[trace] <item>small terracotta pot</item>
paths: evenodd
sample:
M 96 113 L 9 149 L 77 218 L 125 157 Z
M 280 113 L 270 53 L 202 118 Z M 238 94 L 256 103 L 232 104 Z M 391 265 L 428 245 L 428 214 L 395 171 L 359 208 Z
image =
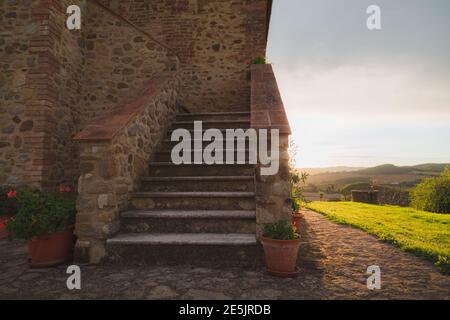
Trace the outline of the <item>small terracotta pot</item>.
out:
M 299 235 L 301 231 L 301 225 L 303 218 L 303 214 L 300 212 L 296 213 L 293 213 L 292 216 L 292 220 L 294 227 L 295 225 L 296 231 Z
M 35 237 L 28 241 L 28 261 L 30 266 L 35 268 L 44 267 L 48 267 L 58 265 L 68 261 L 72 258 L 74 244 L 73 227 L 70 227 L 63 231 L 43 235 Z
M 276 240 L 268 238 L 263 236 L 261 238 L 261 242 L 263 246 L 265 255 L 267 270 L 271 274 L 279 276 L 293 276 L 297 274 L 297 269 L 296 269 L 298 253 L 301 240 L 300 239 L 292 240 Z

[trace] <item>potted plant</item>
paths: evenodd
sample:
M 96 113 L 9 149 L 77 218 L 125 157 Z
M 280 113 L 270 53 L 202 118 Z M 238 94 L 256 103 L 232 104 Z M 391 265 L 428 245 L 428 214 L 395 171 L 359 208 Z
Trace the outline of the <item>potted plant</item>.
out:
M 307 201 L 306 200 L 303 194 L 303 186 L 305 185 L 308 178 L 309 174 L 305 172 L 300 172 L 294 168 L 291 168 L 291 184 L 290 201 L 292 209 L 292 221 L 296 229 L 296 232 L 299 233 L 301 232 L 301 222 L 303 218 L 303 214 L 301 212 L 302 203 Z
M 6 227 L 8 222 L 17 212 L 17 203 L 16 199 L 17 193 L 13 188 L 4 187 L 0 187 L 0 240 L 5 238 L 9 236 L 9 233 Z
M 291 222 L 286 220 L 282 220 L 272 224 L 266 224 L 264 227 L 264 232 L 261 238 L 261 242 L 264 249 L 267 270 L 270 274 L 281 277 L 292 277 L 298 275 L 298 270 L 296 266 L 298 253 L 300 244 L 300 238 Z
M 294 226 L 297 233 L 300 234 L 301 230 L 301 223 L 303 219 L 303 214 L 301 211 L 301 200 L 298 198 L 295 197 L 291 199 L 292 207 L 292 222 Z
M 31 267 L 45 267 L 57 265 L 70 260 L 72 256 L 74 241 L 73 232 L 76 212 L 74 198 L 70 195 L 71 189 L 68 187 L 61 187 L 59 193 L 45 193 L 38 191 L 31 191 L 29 190 L 21 192 L 17 199 L 19 209 L 16 215 L 7 223 L 7 228 L 12 235 L 18 238 L 22 238 L 28 240 L 28 260 Z

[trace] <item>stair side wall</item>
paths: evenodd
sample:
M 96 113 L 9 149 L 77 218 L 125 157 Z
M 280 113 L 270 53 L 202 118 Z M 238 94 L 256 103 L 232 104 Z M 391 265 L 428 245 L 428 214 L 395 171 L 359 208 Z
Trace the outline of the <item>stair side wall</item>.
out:
M 279 167 L 276 174 L 268 176 L 261 175 L 261 170 L 260 166 L 256 166 L 256 179 L 255 183 L 256 193 L 256 205 L 257 235 L 261 235 L 265 224 L 272 223 L 282 220 L 291 220 L 291 208 L 289 202 L 291 186 L 290 181 L 289 152 L 289 138 L 291 131 L 272 65 L 267 64 L 265 65 L 251 65 L 251 127 L 257 130 L 268 130 L 266 131 L 278 130 L 279 134 Z
M 280 220 L 290 220 L 292 216 L 292 210 L 288 200 L 290 197 L 290 179 L 289 156 L 289 135 L 285 134 L 281 134 L 279 140 L 280 144 L 279 155 L 279 170 L 275 175 L 267 176 L 261 175 L 261 166 L 256 166 L 255 178 L 256 198 L 256 233 L 258 237 L 262 235 L 265 224 L 274 223 Z
M 106 239 L 118 232 L 120 228 L 119 213 L 128 207 L 130 193 L 136 190 L 141 177 L 148 175 L 148 164 L 156 146 L 162 141 L 177 112 L 180 81 L 179 76 L 175 75 L 165 80 L 153 79 L 157 84 L 149 84 L 149 90 L 138 113 L 132 112 L 133 116 L 131 121 L 126 120 L 126 125 L 118 130 L 111 139 L 98 139 L 97 130 L 98 125 L 93 125 L 92 130 L 83 135 L 83 139 L 80 143 L 80 154 L 81 174 L 78 185 L 76 233 L 78 239 L 75 251 L 76 260 L 80 262 L 98 263 L 106 256 L 105 247 Z M 118 115 L 114 114 L 105 117 L 101 122 L 116 122 L 124 113 Z M 134 101 L 124 108 L 134 107 Z M 160 84 L 159 90 L 151 90 Z

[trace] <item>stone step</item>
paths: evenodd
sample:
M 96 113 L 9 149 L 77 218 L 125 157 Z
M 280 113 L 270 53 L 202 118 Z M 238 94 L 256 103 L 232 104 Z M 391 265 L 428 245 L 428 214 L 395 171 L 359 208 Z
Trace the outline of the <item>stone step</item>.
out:
M 245 176 L 253 176 L 255 171 L 255 166 L 250 164 L 238 165 L 237 164 L 229 165 L 224 164 L 222 165 L 189 164 L 176 165 L 170 162 L 152 162 L 149 166 L 149 175 L 154 177 L 171 176 Z
M 188 130 L 193 140 L 194 139 L 196 138 L 196 135 L 200 135 L 200 137 L 201 139 L 203 135 L 207 129 L 203 128 L 204 129 L 200 131 L 198 130 L 193 130 L 192 128 L 188 128 L 185 130 Z M 227 139 L 227 129 L 235 130 L 238 129 L 242 129 L 245 131 L 249 129 L 247 128 L 227 128 L 223 129 L 219 128 L 218 130 L 220 131 L 222 135 L 224 140 Z M 172 132 L 173 134 L 174 130 L 173 128 L 169 130 L 168 130 L 166 138 L 167 139 L 171 140 Z M 269 134 L 268 134 L 269 136 L 271 135 Z
M 248 120 L 209 120 L 207 121 L 202 121 L 201 126 L 203 130 L 212 129 L 248 129 L 250 126 L 250 121 Z M 171 130 L 180 129 L 180 128 L 190 130 L 194 129 L 194 121 L 175 121 Z
M 254 176 L 198 176 L 192 177 L 186 176 L 184 177 L 146 177 L 141 180 L 141 191 L 154 192 L 172 192 L 189 190 L 192 191 L 243 191 L 252 192 L 255 190 L 254 183 Z
M 205 121 L 212 120 L 216 121 L 217 120 L 249 120 L 250 118 L 250 112 L 225 112 L 221 113 L 195 113 L 177 114 L 177 121 L 200 120 Z
M 238 139 L 240 140 L 234 139 L 223 139 L 221 143 L 221 144 L 225 150 L 227 148 L 227 144 L 234 140 L 234 144 L 235 148 L 241 148 L 240 144 L 244 143 L 243 144 L 243 148 L 244 147 L 248 149 L 249 147 L 249 143 L 248 139 L 246 140 Z M 170 151 L 172 150 L 174 146 L 178 145 L 181 141 L 171 141 L 171 139 L 164 139 L 159 147 L 160 152 L 161 151 Z M 203 148 L 204 148 L 212 143 L 211 141 L 194 140 L 192 140 L 191 145 L 193 150 L 193 148 L 194 144 L 199 142 L 201 141 L 202 147 Z
M 131 194 L 131 208 L 141 210 L 151 210 L 155 209 L 162 210 L 170 209 L 181 210 L 255 210 L 255 192 L 140 192 Z
M 243 149 L 229 150 L 223 149 L 213 154 L 216 158 L 216 155 L 222 154 L 222 158 L 225 162 L 227 158 L 227 153 L 230 152 L 233 156 L 235 162 L 237 158 L 238 160 L 238 155 L 243 155 L 246 162 L 247 164 L 250 160 L 250 152 L 251 152 L 257 156 L 257 151 L 251 151 L 247 149 Z M 172 160 L 172 151 L 157 151 L 154 158 L 156 162 L 171 162 Z M 189 152 L 191 161 L 195 160 L 194 159 L 194 150 L 191 150 L 191 152 Z M 202 149 L 200 151 L 203 153 Z
M 193 211 L 181 210 L 177 211 L 171 210 L 140 210 L 124 212 L 121 215 L 122 219 L 121 230 L 124 233 L 220 233 L 240 233 L 255 234 L 256 228 L 255 222 L 256 218 L 255 211 L 247 210 L 248 211 L 228 210 L 199 210 Z
M 217 268 L 228 266 L 259 267 L 262 263 L 262 252 L 254 234 L 213 234 L 209 233 L 199 234 L 132 234 L 120 234 L 113 238 L 107 240 L 107 252 L 108 260 L 116 263 L 129 264 L 162 265 L 181 265 L 213 266 Z

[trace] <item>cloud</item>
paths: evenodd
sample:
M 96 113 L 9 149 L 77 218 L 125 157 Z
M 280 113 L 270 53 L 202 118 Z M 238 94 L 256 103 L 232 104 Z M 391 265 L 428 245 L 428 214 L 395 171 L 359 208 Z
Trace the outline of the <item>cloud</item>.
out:
M 377 121 L 427 121 L 450 122 L 450 83 L 421 74 L 420 70 L 409 67 L 397 67 L 385 65 L 344 65 L 329 69 L 317 69 L 309 67 L 300 67 L 288 70 L 274 66 L 278 81 L 286 108 L 291 115 L 309 115 L 346 118 Z

